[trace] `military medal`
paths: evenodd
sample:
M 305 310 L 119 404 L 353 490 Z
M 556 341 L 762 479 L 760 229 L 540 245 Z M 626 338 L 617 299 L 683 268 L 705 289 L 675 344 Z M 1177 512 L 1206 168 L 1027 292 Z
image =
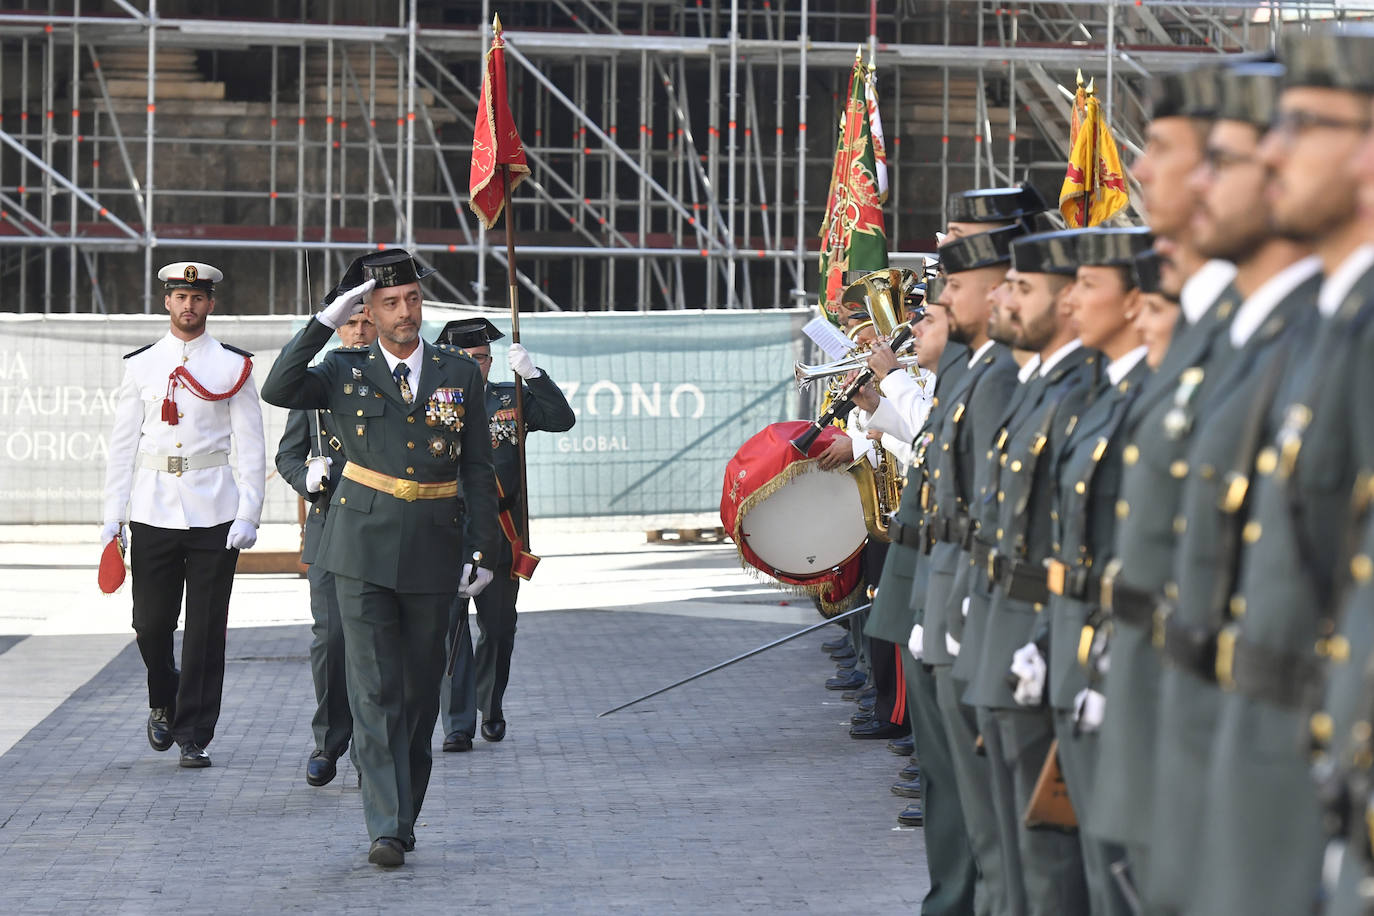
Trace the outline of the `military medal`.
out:
M 437 388 L 430 397 L 425 407 L 425 423 L 431 427 L 441 426 L 456 432 L 462 428 L 465 412 L 463 388 Z
M 343 385 L 343 391 L 345 395 L 351 395 L 353 392 L 353 386 L 351 383 Z
M 362 378 L 362 370 L 358 368 L 354 367 L 351 370 L 352 376 L 355 380 Z
M 429 451 L 436 457 L 442 457 L 448 447 L 443 437 L 435 434 L 429 441 Z

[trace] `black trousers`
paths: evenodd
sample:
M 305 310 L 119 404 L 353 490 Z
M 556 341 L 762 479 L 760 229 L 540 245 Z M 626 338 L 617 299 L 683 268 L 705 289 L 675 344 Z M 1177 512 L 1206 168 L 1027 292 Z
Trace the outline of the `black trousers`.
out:
M 312 618 L 312 638 L 309 651 L 316 702 L 316 710 L 311 722 L 315 748 L 333 760 L 342 755 L 349 745 L 352 733 L 352 716 L 347 694 L 343 628 L 333 574 L 311 564 L 308 569 Z
M 224 547 L 232 522 L 205 528 L 169 529 L 131 522 L 131 558 L 134 631 L 146 667 L 150 707 L 171 709 L 172 736 L 178 743 L 193 742 L 203 747 L 212 741 L 220 711 L 224 672 L 228 608 L 239 550 Z M 180 671 L 175 662 L 174 635 L 185 597 L 185 628 Z

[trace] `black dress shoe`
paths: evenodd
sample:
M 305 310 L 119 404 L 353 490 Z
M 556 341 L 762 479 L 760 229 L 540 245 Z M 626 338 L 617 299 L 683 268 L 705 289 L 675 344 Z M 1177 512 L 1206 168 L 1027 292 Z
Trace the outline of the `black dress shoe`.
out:
M 897 817 L 898 823 L 903 826 L 914 827 L 923 826 L 923 811 L 920 803 L 913 803 L 903 810 Z
M 493 720 L 484 721 L 481 727 L 481 733 L 483 738 L 490 742 L 500 742 L 506 736 L 506 722 L 502 719 L 491 719 Z
M 855 669 L 857 665 L 857 659 L 853 657 L 836 662 L 837 673 Z
M 865 712 L 861 711 L 856 713 L 851 716 L 851 725 L 858 725 L 872 722 L 875 718 L 875 713 L 871 711 Z
M 872 712 L 876 707 L 876 697 L 871 697 L 867 698 L 860 698 L 857 702 L 858 709 L 862 712 Z
M 830 653 L 831 660 L 838 661 L 855 658 L 856 654 L 852 647 L 847 645 Z
M 850 640 L 848 635 L 842 635 L 822 643 L 821 649 L 827 653 L 831 653 L 839 650 L 842 648 L 850 645 Z
M 393 868 L 404 864 L 405 858 L 404 846 L 401 840 L 391 837 L 381 837 L 372 842 L 367 860 L 372 864 L 387 868 Z
M 185 768 L 203 768 L 212 766 L 211 759 L 206 751 L 192 741 L 181 744 L 179 766 Z
M 910 729 L 906 726 L 883 721 L 872 720 L 868 722 L 852 726 L 849 733 L 851 738 L 862 739 L 881 739 L 892 738 Z
M 917 799 L 921 798 L 921 785 L 919 777 L 908 781 L 899 782 L 891 786 L 891 792 L 895 795 Z
M 462 752 L 471 751 L 473 747 L 473 737 L 462 731 L 452 733 L 446 736 L 442 748 L 444 752 Z
M 858 671 L 852 670 L 839 674 L 825 681 L 825 689 L 836 690 L 844 690 L 857 689 L 865 683 L 866 677 Z
M 337 771 L 336 761 L 328 756 L 322 751 L 316 750 L 312 754 L 307 764 L 306 781 L 310 786 L 319 787 L 329 784 L 336 777 Z
M 404 852 L 410 853 L 414 851 L 416 844 L 416 840 L 413 831 L 404 841 L 402 845 Z
M 901 756 L 911 756 L 914 752 L 914 740 L 910 732 L 909 728 L 904 728 L 887 744 L 887 749 L 894 754 Z
M 919 762 L 913 761 L 905 766 L 899 773 L 899 779 L 902 781 L 909 781 L 919 777 L 920 773 L 920 767 Z
M 150 746 L 156 751 L 163 752 L 169 749 L 174 742 L 171 733 L 169 708 L 151 708 L 147 723 L 147 735 Z

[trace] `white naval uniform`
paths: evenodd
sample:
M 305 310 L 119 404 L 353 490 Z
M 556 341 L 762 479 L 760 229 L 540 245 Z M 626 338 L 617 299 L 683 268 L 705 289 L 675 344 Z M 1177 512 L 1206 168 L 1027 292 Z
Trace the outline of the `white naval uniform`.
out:
M 238 519 L 258 527 L 265 493 L 266 456 L 260 400 L 251 376 L 233 397 L 220 401 L 202 400 L 180 381 L 174 392 L 179 423 L 172 425 L 162 419 L 162 403 L 167 394 L 169 374 L 183 364 L 202 387 L 217 394 L 230 390 L 242 372 L 245 357 L 206 334 L 184 342 L 169 332 L 151 346 L 127 357 L 110 440 L 104 504 L 104 522 L 131 521 L 168 529 L 211 527 Z M 179 475 L 142 466 L 141 455 L 194 457 L 230 453 L 232 436 L 235 463 L 184 471 Z

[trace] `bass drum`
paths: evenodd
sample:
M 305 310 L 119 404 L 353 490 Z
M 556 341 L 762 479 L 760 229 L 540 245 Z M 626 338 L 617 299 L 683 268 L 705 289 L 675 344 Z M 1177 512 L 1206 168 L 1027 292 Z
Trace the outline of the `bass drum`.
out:
M 821 471 L 816 457 L 845 432 L 836 427 L 827 427 L 803 457 L 790 443 L 811 425 L 804 420 L 770 425 L 747 441 L 727 465 L 721 508 L 722 522 L 736 544 L 741 561 L 792 590 L 815 596 L 825 618 L 845 611 L 862 592 L 861 552 L 868 534 L 860 481 L 844 470 Z

